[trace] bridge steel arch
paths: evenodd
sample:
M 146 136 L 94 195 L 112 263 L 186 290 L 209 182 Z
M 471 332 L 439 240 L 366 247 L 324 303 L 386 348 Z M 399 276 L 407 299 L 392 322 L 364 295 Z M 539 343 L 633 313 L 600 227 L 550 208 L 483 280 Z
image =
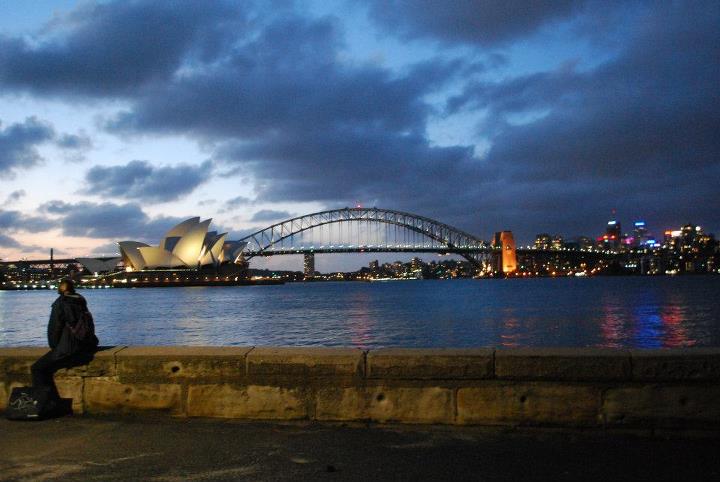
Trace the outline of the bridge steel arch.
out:
M 476 266 L 481 266 L 481 261 L 493 250 L 486 242 L 461 230 L 429 218 L 401 211 L 375 208 L 349 208 L 345 208 L 318 212 L 297 217 L 277 223 L 249 235 L 241 240 L 248 243 L 244 253 L 246 260 L 258 255 L 270 255 L 272 246 L 290 237 L 311 229 L 328 224 L 346 222 L 374 222 L 395 225 L 423 235 L 443 245 L 438 251 L 459 254 Z

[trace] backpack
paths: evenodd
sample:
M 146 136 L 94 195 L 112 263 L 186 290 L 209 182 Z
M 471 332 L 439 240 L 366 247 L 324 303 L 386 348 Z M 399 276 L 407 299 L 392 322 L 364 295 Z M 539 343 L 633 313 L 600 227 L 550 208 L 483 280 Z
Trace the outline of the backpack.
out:
M 67 325 L 70 332 L 74 338 L 80 341 L 84 341 L 90 339 L 94 334 L 94 322 L 93 317 L 89 310 L 85 306 L 74 324 L 67 323 Z

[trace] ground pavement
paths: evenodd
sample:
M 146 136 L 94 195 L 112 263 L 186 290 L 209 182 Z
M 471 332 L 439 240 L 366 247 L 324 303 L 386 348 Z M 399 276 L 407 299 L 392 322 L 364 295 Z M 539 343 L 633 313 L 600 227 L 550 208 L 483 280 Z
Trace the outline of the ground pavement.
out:
M 12 422 L 0 419 L 0 480 L 145 480 L 168 481 L 203 480 L 306 480 L 310 481 L 473 480 L 720 480 L 720 440 L 702 434 L 683 439 L 672 436 L 651 436 L 628 433 L 579 432 L 571 433 L 549 430 L 520 430 L 423 426 L 377 426 L 306 423 L 283 424 L 199 419 L 175 419 L 167 417 L 105 417 L 72 416 L 41 422 Z

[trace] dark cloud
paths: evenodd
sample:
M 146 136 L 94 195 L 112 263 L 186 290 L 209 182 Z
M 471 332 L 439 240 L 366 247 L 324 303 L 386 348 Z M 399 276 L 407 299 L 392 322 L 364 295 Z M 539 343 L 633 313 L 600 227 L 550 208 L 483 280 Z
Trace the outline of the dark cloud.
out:
M 7 197 L 3 205 L 6 206 L 13 204 L 20 200 L 22 198 L 26 196 L 26 194 L 25 190 L 20 189 L 22 190 L 17 190 L 10 193 Z
M 232 230 L 228 233 L 227 240 L 239 240 L 264 229 L 264 228 L 268 226 L 262 225 L 264 226 L 256 226 L 248 228 L 236 230 Z
M 180 218 L 163 216 L 150 218 L 137 203 L 116 204 L 107 202 L 101 203 L 80 202 L 76 203 L 68 203 L 61 201 L 52 201 L 41 206 L 41 210 L 59 217 L 58 224 L 61 228 L 63 235 L 96 238 L 110 238 L 118 241 L 128 239 L 156 243 L 167 230 L 185 219 Z
M 429 38 L 449 42 L 462 42 L 489 46 L 528 36 L 534 33 L 545 24 L 569 19 L 588 2 L 584 0 L 557 0 L 545 2 L 541 1 L 509 0 L 500 1 L 488 0 L 456 0 L 452 2 L 432 0 L 371 0 L 370 5 L 370 17 L 392 34 L 398 34 L 406 38 Z
M 225 207 L 230 208 L 238 207 L 239 206 L 252 204 L 254 201 L 247 197 L 242 196 L 238 196 L 225 201 Z
M 243 15 L 238 6 L 229 6 L 222 2 L 191 2 L 180 5 L 171 1 L 123 1 L 84 3 L 69 14 L 58 18 L 37 36 L 31 39 L 0 36 L 0 84 L 7 88 L 32 91 L 41 95 L 56 94 L 79 94 L 95 96 L 116 95 L 131 95 L 135 90 L 155 81 L 162 81 L 193 61 L 212 61 L 229 34 L 242 27 Z
M 280 211 L 274 210 L 264 209 L 256 212 L 253 215 L 250 219 L 251 222 L 276 221 L 285 220 L 295 216 L 287 211 Z
M 0 248 L 8 248 L 15 249 L 23 253 L 36 253 L 40 251 L 49 251 L 49 248 L 45 248 L 41 246 L 34 244 L 24 244 L 16 239 L 11 237 L 4 234 L 0 234 Z M 56 249 L 55 254 L 59 254 L 61 251 Z
M 123 166 L 113 166 L 109 167 L 95 166 L 88 171 L 85 177 L 87 187 L 83 189 L 83 193 L 104 196 L 109 196 L 146 202 L 146 203 L 165 202 L 176 200 L 188 194 L 201 184 L 207 181 L 212 173 L 212 163 L 208 161 L 196 166 L 184 164 L 179 164 L 172 166 L 156 167 L 146 161 L 134 160 Z
M 17 248 L 21 247 L 21 243 L 20 243 L 11 237 L 0 233 L 0 247 L 9 248 Z
M 122 97 L 125 110 L 105 123 L 107 130 L 123 134 L 175 134 L 191 137 L 212 148 L 221 167 L 252 181 L 257 202 L 318 201 L 334 207 L 360 203 L 406 210 L 432 217 L 485 237 L 501 227 L 515 230 L 521 238 L 552 230 L 573 234 L 596 234 L 613 207 L 627 217 L 642 216 L 659 225 L 693 220 L 720 228 L 717 210 L 718 167 L 719 3 L 633 2 L 630 8 L 615 2 L 467 2 L 407 3 L 398 1 L 373 3 L 370 17 L 406 37 L 438 39 L 438 58 L 398 71 L 378 65 L 347 60 L 340 19 L 304 17 L 286 10 L 248 15 L 217 3 L 181 9 L 166 3 L 112 2 L 80 8 L 38 41 L 2 38 L 0 46 L 0 84 L 7 89 L 33 90 L 45 94 Z M 179 177 L 157 175 L 159 169 L 142 162 L 114 168 L 95 167 L 88 174 L 88 190 L 102 195 L 156 202 L 189 192 L 197 185 Z M 513 56 L 541 30 L 564 22 L 552 35 L 571 43 L 583 40 L 586 58 L 526 75 L 514 75 Z M 487 147 L 485 156 L 476 158 L 473 145 L 436 145 L 428 139 L 428 119 L 465 113 L 486 115 L 478 133 Z M 504 80 L 475 61 L 493 58 L 506 60 Z M 139 210 L 138 205 L 85 205 L 83 210 L 116 212 Z M 67 229 L 100 235 L 73 217 Z M 456 92 L 442 111 L 435 107 L 450 87 Z M 464 59 L 444 48 L 453 43 L 463 44 Z M 168 26 L 158 31 L 146 27 L 166 15 Z M 566 26 L 593 25 L 593 36 Z M 589 22 L 589 10 L 609 12 Z M 151 42 L 155 35 L 165 35 L 158 44 Z
M 462 147 L 430 147 L 424 137 L 417 135 L 400 135 L 389 132 L 366 132 L 361 135 L 339 131 L 294 138 L 287 136 L 280 139 L 229 146 L 219 154 L 246 164 L 254 174 L 258 199 L 265 201 L 316 201 L 353 203 L 357 201 L 366 202 L 376 200 L 386 206 L 404 202 L 418 203 L 428 195 L 436 198 L 457 189 L 457 177 L 479 169 L 470 149 Z M 243 159 L 263 159 L 244 162 Z
M 127 111 L 110 120 L 108 128 L 121 133 L 168 133 L 194 136 L 218 145 L 217 155 L 227 166 L 254 181 L 259 201 L 323 200 L 348 204 L 372 199 L 390 205 L 409 204 L 423 197 L 433 206 L 432 191 L 449 195 L 449 188 L 439 184 L 447 179 L 454 185 L 457 173 L 474 168 L 471 147 L 433 147 L 425 137 L 426 119 L 435 112 L 423 98 L 461 75 L 481 68 L 476 64 L 438 58 L 417 64 L 400 74 L 376 65 L 340 62 L 344 40 L 336 18 L 307 18 L 285 12 L 254 23 L 251 28 L 237 30 L 233 39 L 221 42 L 211 62 L 193 57 L 193 67 L 161 80 L 149 77 L 134 87 Z M 88 173 L 88 192 L 133 198 L 126 194 L 155 196 L 155 191 L 146 187 L 130 190 L 138 176 L 147 176 L 146 165 L 123 169 L 95 168 Z M 89 10 L 75 13 L 84 19 L 68 34 L 70 44 L 82 29 L 104 21 Z M 77 94 L 96 95 L 82 82 L 60 86 Z M 104 65 L 91 55 L 86 60 L 95 72 Z M 113 41 L 111 37 L 97 37 L 99 43 Z M 110 2 L 108 9 L 120 7 Z
M 84 133 L 80 133 L 78 134 L 62 134 L 56 141 L 56 145 L 60 148 L 64 150 L 64 158 L 72 162 L 81 162 L 86 161 L 85 152 L 92 148 L 93 146 L 91 138 Z
M 43 251 L 47 252 L 50 249 L 34 245 L 30 245 L 24 244 L 11 237 L 4 234 L 0 233 L 0 248 L 9 248 L 18 250 L 24 253 L 29 253 Z M 60 250 L 56 250 L 56 254 L 59 254 Z
M 291 16 L 271 22 L 250 39 L 233 50 L 224 61 L 148 90 L 137 98 L 131 109 L 115 118 L 109 125 L 110 129 L 122 132 L 150 132 L 191 134 L 218 143 L 216 157 L 253 180 L 258 201 L 294 201 L 317 200 L 348 203 L 358 200 L 379 199 L 394 204 L 430 195 L 435 188 L 443 195 L 448 189 L 439 185 L 444 179 L 456 183 L 455 173 L 467 174 L 467 169 L 476 170 L 470 146 L 433 147 L 425 137 L 426 118 L 435 112 L 422 98 L 476 65 L 465 66 L 458 62 L 435 59 L 415 65 L 401 75 L 373 65 L 356 65 L 337 62 L 342 43 L 335 21 L 325 18 L 312 20 Z
M 0 229 L 6 232 L 10 232 L 25 231 L 34 233 L 47 231 L 56 227 L 56 222 L 48 217 L 27 215 L 15 210 L 4 210 L 0 209 Z
M 114 256 L 119 256 L 119 250 L 117 242 L 111 242 L 109 243 L 105 243 L 100 245 L 96 247 L 91 250 L 91 254 L 95 255 Z
M 62 148 L 67 149 L 88 149 L 92 147 L 92 140 L 86 134 L 82 133 L 83 134 L 63 134 L 57 141 L 57 145 Z
M 213 139 L 236 137 L 245 139 L 270 138 L 277 135 L 322 132 L 325 128 L 344 126 L 349 130 L 386 129 L 394 131 L 416 131 L 423 128 L 428 107 L 420 98 L 433 85 L 452 76 L 458 67 L 456 63 L 437 61 L 423 64 L 404 77 L 394 77 L 390 71 L 372 66 L 356 67 L 337 63 L 338 48 L 341 44 L 335 23 L 331 19 L 308 20 L 296 16 L 273 22 L 244 44 L 233 49 L 221 62 L 182 76 L 169 83 L 159 84 L 140 93 L 132 109 L 119 115 L 107 125 L 114 131 L 143 132 L 148 129 L 158 132 L 189 133 Z
M 254 204 L 254 200 L 244 196 L 238 196 L 225 201 L 225 202 L 219 212 L 222 213 L 226 213 L 235 210 L 244 206 L 249 206 Z
M 583 211 L 607 216 L 612 208 L 640 217 L 650 213 L 662 227 L 700 218 L 716 227 L 720 226 L 720 214 L 708 207 L 718 200 L 714 187 L 720 180 L 718 161 L 720 157 L 720 97 L 716 86 L 720 84 L 720 69 L 716 66 L 720 47 L 720 7 L 715 3 L 702 9 L 687 5 L 673 4 L 646 11 L 643 17 L 644 24 L 621 54 L 589 71 L 580 71 L 571 65 L 552 71 L 491 83 L 474 83 L 463 94 L 449 101 L 449 109 L 486 109 L 492 122 L 485 133 L 494 137 L 486 162 L 509 183 L 525 187 L 520 191 L 504 188 L 498 207 L 519 225 L 533 224 L 532 215 L 527 211 L 513 213 L 502 204 L 543 209 L 542 195 L 557 202 L 542 211 L 546 217 L 557 211 L 568 219 L 558 221 L 558 227 L 587 229 Z M 531 115 L 542 112 L 539 119 L 518 125 L 508 119 Z M 582 208 L 572 201 L 582 199 Z
M 27 169 L 38 165 L 43 159 L 37 150 L 38 146 L 54 138 L 55 134 L 52 126 L 45 122 L 39 120 L 35 117 L 27 117 L 23 123 L 13 123 L 4 128 L 0 123 L 0 178 L 12 178 L 18 169 Z

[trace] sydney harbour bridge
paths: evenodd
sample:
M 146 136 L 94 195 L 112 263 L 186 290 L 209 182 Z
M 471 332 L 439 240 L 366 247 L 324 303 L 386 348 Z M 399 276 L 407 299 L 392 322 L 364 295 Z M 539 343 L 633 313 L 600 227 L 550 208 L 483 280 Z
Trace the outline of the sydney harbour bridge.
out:
M 346 207 L 303 215 L 279 222 L 252 233 L 232 243 L 243 243 L 244 248 L 237 259 L 225 259 L 231 262 L 249 262 L 252 258 L 285 255 L 299 255 L 312 256 L 325 253 L 433 253 L 444 255 L 450 254 L 460 256 L 479 269 L 489 269 L 497 273 L 511 273 L 520 267 L 518 260 L 523 259 L 533 264 L 538 260 L 561 257 L 568 258 L 596 258 L 604 254 L 597 252 L 564 252 L 536 250 L 531 248 L 517 249 L 510 231 L 496 232 L 493 241 L 487 241 L 454 227 L 424 216 L 396 210 L 358 207 Z M 11 266 L 18 268 L 49 268 L 50 272 L 59 265 L 76 266 L 81 272 L 88 260 L 110 263 L 121 258 L 101 258 L 53 259 L 48 259 L 9 261 L 0 261 L 0 268 Z
M 256 256 L 267 256 L 293 254 L 398 252 L 456 254 L 478 266 L 497 250 L 493 245 L 461 230 L 429 218 L 405 212 L 378 208 L 347 207 L 304 215 L 273 224 L 242 239 L 247 245 L 243 252 L 244 258 L 248 260 Z

